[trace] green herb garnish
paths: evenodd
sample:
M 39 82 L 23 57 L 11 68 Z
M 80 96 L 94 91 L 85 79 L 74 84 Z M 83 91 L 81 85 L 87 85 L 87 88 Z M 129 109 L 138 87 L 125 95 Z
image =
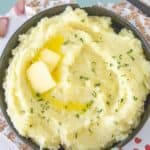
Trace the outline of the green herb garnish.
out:
M 80 118 L 80 115 L 78 114 L 74 115 L 78 118 Z
M 91 107 L 94 102 L 92 99 L 87 105 L 87 108 Z
M 68 40 L 63 43 L 65 45 L 66 45 L 71 41 Z
M 115 57 L 117 56 L 112 56 L 113 59 L 117 58 Z
M 110 105 L 110 102 L 108 101 L 105 103 L 108 105 Z
M 36 96 L 39 97 L 40 97 L 40 93 L 36 93 Z
M 128 67 L 130 65 L 126 63 L 121 65 L 120 66 L 119 64 L 117 68 L 120 69 L 122 67 Z
M 132 56 L 129 57 L 134 61 L 136 59 Z
M 80 79 L 87 80 L 89 80 L 89 78 L 85 76 L 80 76 Z
M 66 105 L 63 107 L 66 109 L 69 107 Z
M 79 35 L 75 34 L 74 33 L 74 37 L 77 37 Z
M 122 97 L 120 100 L 121 104 L 124 100 Z
M 119 123 L 116 121 L 114 121 L 114 124 L 117 125 Z
M 136 101 L 138 98 L 135 96 L 133 96 L 134 101 Z
M 122 59 L 122 55 L 120 53 L 119 58 L 120 59 Z
M 29 127 L 32 127 L 34 125 L 30 124 Z
M 111 63 L 108 65 L 111 67 L 114 65 Z
M 101 85 L 100 83 L 97 83 L 93 86 L 97 87 Z
M 39 98 L 38 101 L 43 101 L 43 99 L 41 98 Z
M 125 74 L 120 75 L 123 77 L 127 75 Z
M 135 59 L 132 55 L 131 57 L 131 53 L 133 52 L 133 49 L 130 49 L 127 53 L 130 58 L 134 61 Z
M 75 137 L 77 140 L 78 136 L 78 133 L 75 133 Z
M 83 111 L 81 112 L 86 112 L 88 110 L 85 108 L 81 110 Z
M 96 62 L 94 61 L 90 62 L 94 65 L 96 65 Z
M 93 97 L 97 97 L 97 93 L 94 91 L 91 93 Z
M 44 113 L 46 111 L 42 110 L 41 113 Z
M 30 113 L 33 113 L 33 108 L 30 108 Z
M 82 18 L 81 22 L 85 22 L 84 18 L 83 20 Z
M 120 65 L 122 63 L 120 61 L 116 61 L 118 62 L 116 63 Z
M 83 44 L 84 41 L 83 38 L 80 38 L 80 40 Z
M 102 109 L 101 109 L 96 112 L 100 113 L 104 110 Z
M 127 54 L 131 54 L 133 51 L 133 49 L 129 49 L 131 50 L 127 51 Z
M 93 73 L 96 73 L 95 68 L 93 68 L 91 69 Z
M 93 133 L 93 132 L 89 127 L 88 131 L 91 133 Z

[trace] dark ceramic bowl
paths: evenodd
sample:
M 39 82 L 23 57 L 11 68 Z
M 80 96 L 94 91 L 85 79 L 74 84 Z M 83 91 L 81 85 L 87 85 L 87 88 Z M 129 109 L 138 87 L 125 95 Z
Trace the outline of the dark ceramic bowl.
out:
M 38 150 L 39 146 L 34 143 L 29 139 L 23 138 L 25 137 L 20 136 L 16 129 L 14 127 L 6 111 L 7 107 L 7 105 L 5 102 L 4 89 L 3 91 L 2 85 L 5 74 L 5 70 L 6 70 L 9 64 L 9 59 L 12 55 L 12 49 L 14 49 L 18 44 L 18 37 L 19 35 L 27 32 L 31 27 L 36 26 L 36 25 L 40 20 L 42 18 L 48 16 L 46 17 L 51 17 L 55 15 L 59 14 L 64 11 L 67 5 L 61 5 L 63 6 L 58 6 L 44 11 L 36 15 L 24 23 L 12 36 L 8 42 L 4 50 L 0 59 L 0 105 L 4 115 L 7 121 L 10 126 L 21 139 L 26 143 L 30 145 L 33 149 Z M 107 16 L 112 18 L 112 26 L 117 33 L 124 27 L 133 31 L 134 35 L 142 42 L 143 49 L 146 57 L 149 61 L 150 59 L 150 49 L 148 45 L 142 36 L 137 30 L 136 28 L 132 26 L 129 22 L 117 15 L 110 11 L 100 7 L 91 7 L 83 8 L 89 15 L 102 16 Z M 145 108 L 143 115 L 142 115 L 140 123 L 137 128 L 133 130 L 133 131 L 129 136 L 129 137 L 122 141 L 118 143 L 116 143 L 112 146 L 121 147 L 129 142 L 141 129 L 147 120 L 150 113 L 150 94 L 145 101 Z M 80 7 L 76 4 L 69 4 L 74 8 Z

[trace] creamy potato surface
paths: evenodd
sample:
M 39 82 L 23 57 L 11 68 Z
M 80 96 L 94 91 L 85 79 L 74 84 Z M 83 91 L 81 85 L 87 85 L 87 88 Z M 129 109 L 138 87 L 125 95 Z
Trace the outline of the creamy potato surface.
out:
M 7 105 L 8 105 L 8 113 L 15 127 L 22 136 L 31 138 L 35 142 L 42 148 L 57 149 L 62 145 L 68 150 L 98 150 L 107 147 L 115 142 L 125 139 L 138 124 L 144 109 L 144 102 L 148 93 L 150 92 L 150 62 L 146 60 L 140 41 L 127 29 L 122 29 L 117 35 L 111 26 L 111 18 L 107 17 L 89 16 L 84 10 L 78 9 L 73 10 L 68 6 L 65 11 L 59 15 L 49 18 L 44 18 L 34 27 L 30 29 L 27 33 L 20 35 L 19 40 L 20 44 L 13 50 L 13 57 L 7 70 L 4 86 Z

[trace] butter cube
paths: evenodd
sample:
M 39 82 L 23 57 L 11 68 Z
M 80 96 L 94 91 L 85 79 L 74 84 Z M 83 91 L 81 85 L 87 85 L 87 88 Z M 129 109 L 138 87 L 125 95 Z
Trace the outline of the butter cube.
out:
M 44 62 L 48 65 L 51 72 L 55 69 L 60 59 L 60 55 L 59 55 L 51 50 L 47 49 L 46 49 L 42 51 L 40 55 L 41 60 Z
M 45 92 L 49 90 L 54 87 L 55 87 L 56 84 L 52 77 L 46 64 L 41 61 L 38 61 L 34 63 L 28 68 L 27 73 L 28 80 L 30 81 L 32 87 L 36 92 L 41 93 Z

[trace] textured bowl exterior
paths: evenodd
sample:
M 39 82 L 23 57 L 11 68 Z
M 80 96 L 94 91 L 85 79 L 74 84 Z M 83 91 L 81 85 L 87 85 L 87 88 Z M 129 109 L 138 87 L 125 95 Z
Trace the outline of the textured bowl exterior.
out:
M 2 86 L 2 84 L 4 80 L 5 75 L 5 71 L 7 68 L 9 64 L 9 58 L 11 58 L 12 54 L 12 49 L 14 49 L 18 44 L 18 37 L 19 35 L 27 32 L 31 27 L 36 26 L 37 23 L 44 17 L 51 17 L 55 15 L 57 15 L 64 11 L 67 6 L 71 6 L 73 8 L 78 8 L 80 7 L 76 4 L 66 4 L 68 5 L 63 5 L 51 8 L 41 12 L 38 14 L 34 16 L 25 22 L 12 36 L 4 49 L 0 59 L 0 106 L 5 117 L 9 125 L 18 136 L 19 137 L 26 143 L 30 145 L 34 150 L 38 150 L 41 148 L 40 147 L 30 140 L 21 136 L 14 127 L 7 113 L 7 105 L 5 102 L 4 90 Z M 83 8 L 89 15 L 100 16 L 107 16 L 112 18 L 112 27 L 114 28 L 115 32 L 119 32 L 124 27 L 133 31 L 134 35 L 139 39 L 141 40 L 143 49 L 146 57 L 149 61 L 150 59 L 150 48 L 146 41 L 145 41 L 143 37 L 137 30 L 137 29 L 126 20 L 122 18 L 116 14 L 104 8 L 96 6 L 92 6 L 94 7 L 89 7 Z M 147 120 L 150 113 L 150 95 L 148 95 L 146 100 L 145 101 L 145 109 L 143 114 L 141 118 L 141 121 L 137 128 L 133 130 L 134 131 L 130 134 L 128 138 L 112 146 L 121 147 L 128 143 L 141 129 L 144 125 Z M 63 150 L 63 146 L 59 149 Z

